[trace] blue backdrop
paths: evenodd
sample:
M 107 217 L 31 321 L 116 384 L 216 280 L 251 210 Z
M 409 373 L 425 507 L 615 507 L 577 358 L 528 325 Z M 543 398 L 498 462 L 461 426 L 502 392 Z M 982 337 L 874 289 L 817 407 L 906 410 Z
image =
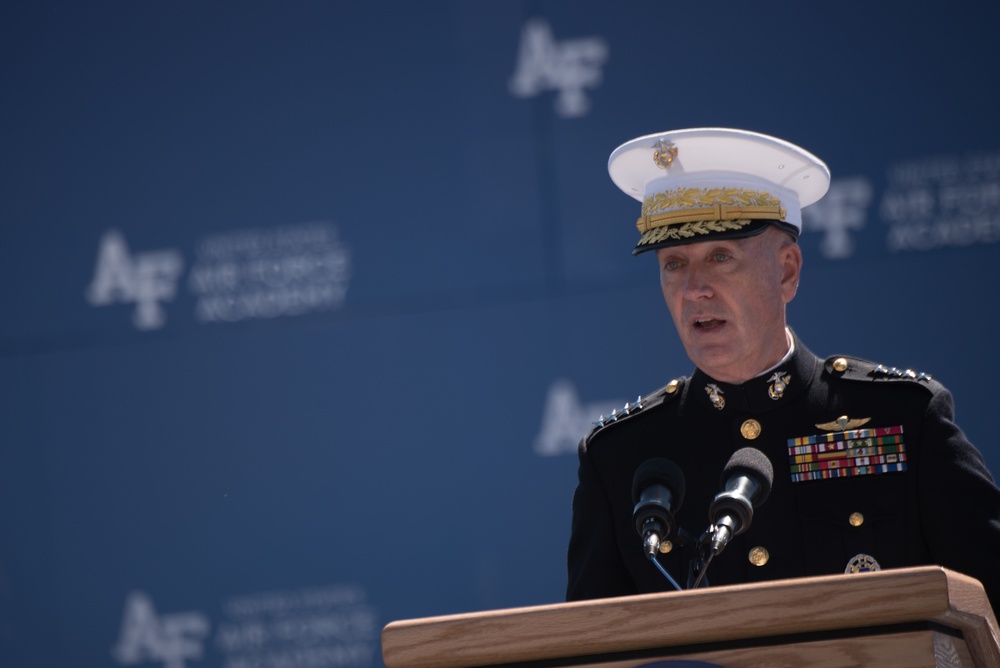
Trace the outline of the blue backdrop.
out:
M 598 416 L 691 371 L 662 304 L 652 258 L 631 258 L 639 205 L 612 186 L 605 165 L 612 148 L 638 135 L 691 126 L 737 127 L 770 133 L 802 145 L 828 162 L 834 177 L 829 197 L 806 212 L 804 281 L 789 314 L 797 333 L 820 355 L 848 353 L 932 374 L 954 390 L 961 425 L 999 471 L 988 383 L 999 374 L 995 288 L 1000 260 L 1000 148 L 992 83 L 1000 60 L 995 38 L 1000 5 L 975 1 L 821 5 L 568 1 L 384 2 L 9 2 L 0 12 L 0 666 L 304 668 L 381 665 L 378 631 L 396 619 L 561 601 L 577 441 Z

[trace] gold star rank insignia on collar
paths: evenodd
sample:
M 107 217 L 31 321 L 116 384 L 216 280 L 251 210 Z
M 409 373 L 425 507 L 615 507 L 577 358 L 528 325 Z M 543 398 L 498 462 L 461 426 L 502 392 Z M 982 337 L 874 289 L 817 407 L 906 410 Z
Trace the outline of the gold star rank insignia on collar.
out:
M 848 415 L 844 415 L 831 422 L 815 424 L 815 426 L 820 429 L 826 431 L 844 431 L 856 429 L 868 423 L 872 418 L 867 418 L 851 419 Z

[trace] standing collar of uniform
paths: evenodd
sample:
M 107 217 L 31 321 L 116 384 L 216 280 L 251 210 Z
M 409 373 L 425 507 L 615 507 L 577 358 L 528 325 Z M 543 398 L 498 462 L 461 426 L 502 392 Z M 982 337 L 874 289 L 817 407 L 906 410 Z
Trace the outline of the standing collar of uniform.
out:
M 726 414 L 756 413 L 770 410 L 786 403 L 805 391 L 810 385 L 819 361 L 790 330 L 792 341 L 791 353 L 789 357 L 764 373 L 741 384 L 733 384 L 717 381 L 699 369 L 695 370 L 689 385 L 689 396 L 692 401 L 707 408 Z
M 790 329 L 791 328 L 785 327 L 786 339 L 789 347 L 787 352 L 778 363 L 772 366 L 756 376 L 758 377 L 771 374 L 779 370 L 779 368 L 787 364 L 794 354 L 796 349 L 796 341 Z

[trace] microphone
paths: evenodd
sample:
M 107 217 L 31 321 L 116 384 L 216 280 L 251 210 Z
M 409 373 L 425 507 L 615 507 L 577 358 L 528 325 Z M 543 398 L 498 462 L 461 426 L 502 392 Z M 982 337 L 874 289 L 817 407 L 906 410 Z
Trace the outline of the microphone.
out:
M 646 556 L 654 562 L 662 542 L 668 541 L 673 535 L 676 529 L 674 514 L 681 506 L 685 492 L 685 478 L 679 467 L 672 461 L 662 458 L 655 458 L 646 461 L 635 471 L 632 488 L 632 497 L 634 504 L 633 516 L 636 530 L 642 539 Z
M 753 509 L 763 504 L 769 496 L 773 479 L 773 467 L 766 455 L 757 449 L 746 447 L 735 452 L 723 470 L 721 481 L 724 490 L 715 496 L 709 511 L 711 525 L 710 551 L 712 556 L 719 554 L 733 537 L 742 533 L 750 526 L 753 516 Z

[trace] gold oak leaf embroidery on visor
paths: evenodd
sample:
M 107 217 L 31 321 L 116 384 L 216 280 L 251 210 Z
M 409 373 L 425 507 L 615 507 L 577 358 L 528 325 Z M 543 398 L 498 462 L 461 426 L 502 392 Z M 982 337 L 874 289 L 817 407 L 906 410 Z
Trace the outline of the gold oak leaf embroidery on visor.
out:
M 787 212 L 778 198 L 766 192 L 740 188 L 679 188 L 647 197 L 643 202 L 642 215 L 635 224 L 643 236 L 642 243 L 650 243 L 667 238 L 684 239 L 713 232 L 721 232 L 740 229 L 754 220 L 782 220 Z

